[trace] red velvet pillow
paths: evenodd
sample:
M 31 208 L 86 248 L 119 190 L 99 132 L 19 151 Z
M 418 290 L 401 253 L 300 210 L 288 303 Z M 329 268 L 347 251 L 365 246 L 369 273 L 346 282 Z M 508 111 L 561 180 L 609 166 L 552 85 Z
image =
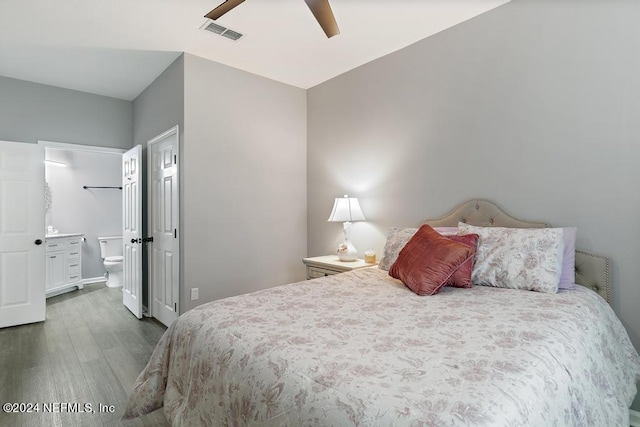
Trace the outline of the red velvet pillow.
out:
M 469 234 L 465 235 L 457 235 L 445 236 L 454 241 L 465 244 L 471 248 L 473 252 L 473 256 L 462 264 L 458 270 L 453 274 L 446 284 L 448 286 L 463 288 L 471 288 L 472 286 L 471 278 L 476 250 L 478 238 L 480 237 L 476 234 Z
M 389 275 L 400 280 L 417 295 L 432 295 L 437 293 L 447 282 L 454 273 L 468 260 L 473 258 L 475 251 L 467 245 L 442 236 L 430 226 L 425 224 L 420 228 L 401 250 L 396 261 L 389 270 Z

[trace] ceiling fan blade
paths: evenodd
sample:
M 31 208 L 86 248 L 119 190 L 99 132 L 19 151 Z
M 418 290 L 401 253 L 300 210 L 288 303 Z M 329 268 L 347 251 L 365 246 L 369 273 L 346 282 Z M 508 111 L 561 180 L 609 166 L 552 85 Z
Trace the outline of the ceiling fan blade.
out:
M 207 14 L 206 13 L 205 17 L 213 20 L 216 20 L 226 13 L 231 10 L 245 1 L 246 0 L 225 0 L 225 1 Z
M 326 34 L 328 38 L 330 38 L 340 33 L 339 29 L 331 8 L 328 0 L 305 0 L 305 2 Z

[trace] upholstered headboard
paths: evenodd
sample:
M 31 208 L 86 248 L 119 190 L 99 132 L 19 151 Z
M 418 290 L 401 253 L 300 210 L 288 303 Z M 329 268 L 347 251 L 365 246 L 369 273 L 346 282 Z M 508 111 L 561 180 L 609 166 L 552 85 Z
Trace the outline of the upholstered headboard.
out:
M 522 228 L 543 228 L 549 226 L 545 223 L 520 220 L 510 215 L 490 201 L 482 199 L 473 199 L 461 204 L 445 215 L 441 217 L 424 221 L 424 222 L 434 227 L 457 226 L 460 221 L 475 226 L 488 226 Z M 576 250 L 576 283 L 593 290 L 611 304 L 610 261 L 604 256 L 584 251 Z

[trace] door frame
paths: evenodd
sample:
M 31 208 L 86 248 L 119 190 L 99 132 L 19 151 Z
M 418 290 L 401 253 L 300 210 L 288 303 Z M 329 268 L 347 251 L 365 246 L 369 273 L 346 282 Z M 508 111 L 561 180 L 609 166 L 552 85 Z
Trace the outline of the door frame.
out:
M 37 140 L 38 145 L 43 145 L 45 148 L 45 155 L 47 148 L 52 149 L 58 149 L 68 151 L 83 151 L 104 153 L 111 154 L 123 154 L 129 150 L 111 147 L 97 146 L 76 144 L 72 143 L 58 142 L 46 140 Z
M 176 222 L 178 225 L 178 248 L 175 254 L 178 271 L 178 282 L 173 284 L 173 290 L 178 297 L 177 306 L 175 312 L 178 317 L 181 313 L 182 301 L 180 289 L 181 275 L 181 242 L 182 240 L 180 224 L 180 168 L 181 158 L 179 125 L 175 125 L 166 131 L 149 140 L 144 148 L 145 149 L 147 173 L 147 183 L 145 186 L 147 192 L 146 205 L 147 225 L 146 234 L 151 235 L 152 231 L 154 202 L 153 197 L 153 192 L 150 187 L 152 180 L 152 173 L 153 169 L 151 164 L 152 158 L 150 151 L 151 146 L 175 134 L 177 159 L 175 163 L 176 171 L 175 180 L 176 178 L 177 197 L 173 198 L 172 209 L 176 214 Z M 155 317 L 155 313 L 153 313 L 153 300 L 154 286 L 149 279 L 147 288 L 148 290 L 148 308 L 150 317 Z M 151 278 L 154 266 L 153 263 L 151 250 L 147 250 L 147 273 L 149 278 Z

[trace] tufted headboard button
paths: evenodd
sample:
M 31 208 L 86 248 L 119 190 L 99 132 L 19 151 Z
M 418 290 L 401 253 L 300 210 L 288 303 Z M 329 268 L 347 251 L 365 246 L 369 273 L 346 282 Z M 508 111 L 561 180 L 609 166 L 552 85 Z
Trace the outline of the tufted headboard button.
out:
M 480 208 L 479 204 L 476 204 L 475 209 L 477 210 L 481 209 Z
M 595 285 L 592 285 L 592 289 L 597 292 L 601 289 L 600 288 L 597 284 L 593 284 Z
M 466 220 L 466 218 L 462 217 L 464 218 L 460 218 L 460 222 L 464 223 L 468 222 Z
M 493 218 L 492 217 L 489 221 L 490 224 L 493 224 L 494 222 Z

